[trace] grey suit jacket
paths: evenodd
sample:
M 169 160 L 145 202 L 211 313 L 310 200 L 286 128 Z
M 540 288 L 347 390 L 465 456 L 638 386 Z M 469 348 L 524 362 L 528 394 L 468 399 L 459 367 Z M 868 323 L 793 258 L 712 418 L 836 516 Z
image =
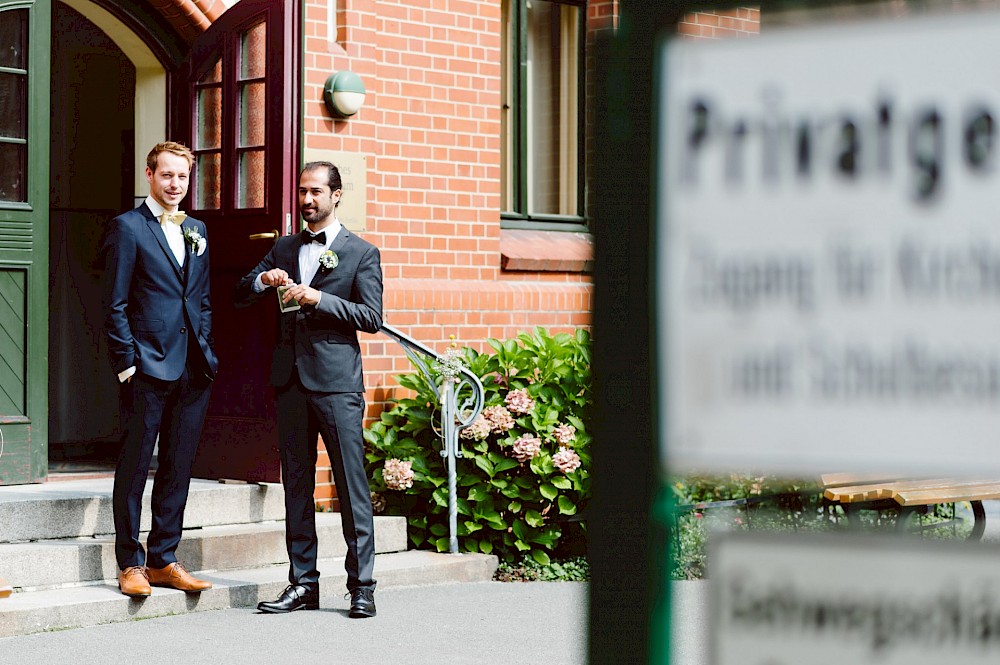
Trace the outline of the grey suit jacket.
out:
M 309 285 L 323 293 L 318 307 L 304 306 L 298 311 L 279 314 L 277 343 L 273 353 L 270 381 L 274 387 L 284 387 L 292 378 L 296 367 L 302 384 L 308 390 L 320 392 L 364 392 L 362 362 L 357 331 L 376 333 L 382 325 L 382 274 L 378 248 L 344 228 L 329 247 L 339 257 L 339 264 L 333 269 L 319 269 Z M 284 269 L 296 283 L 300 282 L 298 259 L 302 234 L 280 237 L 271 250 L 258 265 L 239 281 L 234 292 L 235 306 L 246 306 L 263 299 L 271 307 L 279 307 L 275 289 L 269 287 L 259 294 L 253 291 L 253 284 L 259 274 L 275 268 Z

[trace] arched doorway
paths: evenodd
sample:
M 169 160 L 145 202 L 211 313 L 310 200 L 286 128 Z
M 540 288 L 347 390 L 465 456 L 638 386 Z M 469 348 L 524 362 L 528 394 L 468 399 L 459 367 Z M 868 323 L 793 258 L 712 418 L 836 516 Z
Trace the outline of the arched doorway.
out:
M 102 330 L 100 241 L 106 220 L 133 206 L 145 184 L 136 146 L 162 137 L 165 125 L 166 71 L 142 40 L 111 14 L 84 0 L 53 1 L 52 5 L 50 149 L 49 338 L 49 471 L 108 469 L 116 457 L 121 434 L 117 385 L 107 368 L 106 349 Z
M 267 250 L 263 245 L 247 245 L 246 237 L 275 229 L 289 230 L 294 198 L 294 171 L 297 166 L 297 32 L 297 3 L 281 0 L 243 0 L 198 36 L 171 9 L 175 0 L 141 3 L 112 0 L 52 0 L 51 183 L 49 386 L 50 463 L 54 469 L 112 470 L 121 435 L 117 385 L 107 365 L 101 302 L 103 261 L 98 252 L 105 223 L 116 214 L 140 204 L 147 194 L 143 163 L 150 146 L 169 137 L 192 146 L 197 156 L 190 194 L 181 207 L 209 224 L 212 249 L 212 292 L 216 345 L 223 367 L 217 379 L 195 475 L 253 480 L 277 480 L 277 459 L 272 400 L 266 379 L 273 328 L 262 324 L 260 313 L 234 312 L 229 302 L 232 285 Z

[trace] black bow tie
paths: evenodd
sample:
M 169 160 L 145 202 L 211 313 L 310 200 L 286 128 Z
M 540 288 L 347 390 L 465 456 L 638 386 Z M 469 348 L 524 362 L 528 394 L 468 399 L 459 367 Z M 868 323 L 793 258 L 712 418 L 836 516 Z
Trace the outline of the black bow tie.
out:
M 314 235 L 307 230 L 302 230 L 302 242 L 305 244 L 312 242 L 316 242 L 325 245 L 327 240 L 325 232 L 324 230 Z

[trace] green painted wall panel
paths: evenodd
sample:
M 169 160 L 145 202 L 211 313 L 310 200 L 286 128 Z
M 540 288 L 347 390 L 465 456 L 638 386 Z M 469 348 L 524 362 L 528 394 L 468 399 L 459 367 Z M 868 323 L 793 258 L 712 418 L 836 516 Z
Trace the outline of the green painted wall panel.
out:
M 26 369 L 25 274 L 24 270 L 0 269 L 0 418 L 7 416 L 24 416 L 26 407 L 25 390 Z

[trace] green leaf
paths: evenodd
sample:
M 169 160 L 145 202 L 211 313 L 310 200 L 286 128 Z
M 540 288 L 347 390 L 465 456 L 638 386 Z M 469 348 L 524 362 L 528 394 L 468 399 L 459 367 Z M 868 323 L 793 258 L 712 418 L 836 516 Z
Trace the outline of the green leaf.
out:
M 484 528 L 483 525 L 473 521 L 466 520 L 464 522 L 465 526 L 468 531 L 468 533 L 472 533 L 480 530 Z
M 519 501 L 511 501 L 508 505 L 508 509 L 510 512 L 517 513 L 521 511 L 522 507 L 522 503 Z
M 448 528 L 444 524 L 440 523 L 435 523 L 430 526 L 430 531 L 433 535 L 438 536 L 444 536 L 448 534 Z
M 432 494 L 432 498 L 435 503 L 439 506 L 444 508 L 448 508 L 447 492 L 445 488 L 438 487 Z
M 519 466 L 518 462 L 510 458 L 505 457 L 497 462 L 494 467 L 494 474 L 498 474 L 511 469 L 517 468 Z
M 531 549 L 531 546 L 527 543 L 520 539 L 517 539 L 514 544 L 516 548 L 520 551 L 527 551 Z
M 475 464 L 487 474 L 491 478 L 495 475 L 493 466 L 488 459 L 484 456 L 477 455 L 475 458 Z
M 448 552 L 450 547 L 450 540 L 447 536 L 436 540 L 435 544 L 438 552 Z
M 550 501 L 554 500 L 558 495 L 558 491 L 552 484 L 548 483 L 542 483 L 539 487 L 539 491 L 544 498 Z
M 537 528 L 543 526 L 545 522 L 543 516 L 538 511 L 532 510 L 528 510 L 525 514 L 525 522 L 529 525 Z
M 501 489 L 501 494 L 505 497 L 513 499 L 520 497 L 520 489 L 515 485 L 514 485 Z
M 519 540 L 529 541 L 532 535 L 532 531 L 525 522 L 524 520 L 519 519 L 515 519 L 512 526 L 514 534 Z
M 484 486 L 478 485 L 472 488 L 469 492 L 468 496 L 468 500 L 478 502 L 487 499 L 489 495 Z
M 566 515 L 574 515 L 577 511 L 577 507 L 570 499 L 563 495 L 558 497 L 558 505 L 560 513 Z
M 543 545 L 550 549 L 553 548 L 561 536 L 561 530 L 554 526 L 547 526 L 535 535 L 532 541 Z
M 548 555 L 544 552 L 536 549 L 531 552 L 532 557 L 537 563 L 541 565 L 546 566 L 550 564 L 550 559 Z
M 493 546 L 491 542 L 485 539 L 479 541 L 479 548 L 482 553 L 487 554 L 491 554 L 493 550 Z
M 564 476 L 556 476 L 551 479 L 551 483 L 558 489 L 568 490 L 572 488 L 572 483 L 569 479 Z

